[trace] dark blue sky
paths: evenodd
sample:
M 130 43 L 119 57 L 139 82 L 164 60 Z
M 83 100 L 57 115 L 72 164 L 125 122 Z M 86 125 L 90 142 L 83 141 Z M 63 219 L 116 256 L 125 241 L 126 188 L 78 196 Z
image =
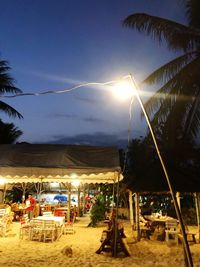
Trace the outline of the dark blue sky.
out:
M 180 0 L 49 0 L 0 0 L 1 7 L 0 14 L 1 35 L 0 40 L 0 54 L 2 59 L 8 60 L 12 69 L 11 73 L 16 81 L 16 86 L 26 92 L 39 92 L 49 90 L 61 90 L 85 82 L 104 82 L 122 77 L 132 72 L 138 83 L 153 70 L 174 56 L 172 52 L 168 52 L 166 47 L 161 47 L 149 38 L 132 30 L 122 26 L 122 20 L 130 14 L 138 12 L 147 13 L 183 22 L 184 16 L 183 8 Z M 36 143 L 49 142 L 57 142 L 72 143 L 81 141 L 87 143 L 106 144 L 119 143 L 121 139 L 127 140 L 128 118 L 128 111 L 129 101 L 121 103 L 115 99 L 108 90 L 103 90 L 93 87 L 88 88 L 82 88 L 68 94 L 37 96 L 27 96 L 3 100 L 13 106 L 24 116 L 24 120 L 10 119 L 1 113 L 1 118 L 5 121 L 14 122 L 24 133 L 19 141 L 24 141 Z M 141 122 L 137 104 L 134 103 L 132 125 L 132 137 L 137 137 L 143 134 L 145 122 Z

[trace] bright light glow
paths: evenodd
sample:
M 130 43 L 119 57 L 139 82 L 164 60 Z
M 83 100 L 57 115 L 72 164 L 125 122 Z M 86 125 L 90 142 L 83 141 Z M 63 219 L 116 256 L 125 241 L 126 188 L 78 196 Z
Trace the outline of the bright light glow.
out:
M 112 91 L 115 96 L 119 99 L 123 101 L 124 101 L 131 98 L 134 94 L 134 91 L 130 82 L 128 81 L 122 81 L 118 83 L 112 87 Z
M 6 184 L 6 179 L 2 177 L 0 177 L 0 185 L 2 185 Z
M 51 187 L 53 187 L 54 188 L 59 186 L 59 183 L 55 182 L 51 182 L 53 183 L 50 183 Z
M 76 173 L 71 173 L 70 176 L 70 178 L 74 179 L 78 179 L 76 178 L 78 177 Z
M 79 180 L 74 180 L 73 182 L 72 180 L 72 185 L 76 187 L 79 186 L 80 182 Z

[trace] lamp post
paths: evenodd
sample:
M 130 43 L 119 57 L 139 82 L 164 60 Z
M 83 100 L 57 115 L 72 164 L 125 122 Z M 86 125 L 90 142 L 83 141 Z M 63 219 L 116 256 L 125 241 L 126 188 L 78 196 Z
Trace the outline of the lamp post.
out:
M 186 258 L 187 261 L 185 262 L 187 267 L 193 267 L 193 263 L 190 250 L 188 243 L 184 225 L 179 206 L 176 197 L 176 195 L 172 186 L 171 183 L 168 173 L 161 155 L 157 142 L 154 132 L 149 119 L 148 114 L 147 114 L 142 101 L 138 92 L 138 87 L 136 82 L 132 75 L 131 74 L 127 77 L 129 77 L 134 93 L 134 94 L 138 101 L 144 115 L 149 128 L 150 133 L 152 137 L 156 151 L 162 167 L 165 177 L 167 181 L 168 185 L 172 198 L 177 217 L 179 221 L 183 237 L 183 245 L 184 251 Z

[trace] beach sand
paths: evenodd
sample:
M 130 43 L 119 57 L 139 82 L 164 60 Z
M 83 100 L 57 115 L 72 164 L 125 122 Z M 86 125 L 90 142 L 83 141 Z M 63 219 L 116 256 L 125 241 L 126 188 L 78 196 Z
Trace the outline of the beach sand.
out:
M 95 228 L 87 227 L 87 218 L 80 218 L 75 224 L 75 233 L 73 234 L 62 235 L 58 241 L 45 243 L 43 242 L 24 240 L 19 239 L 19 233 L 20 223 L 16 222 L 13 223 L 11 231 L 7 232 L 6 237 L 0 237 L 0 267 L 7 266 L 13 267 L 17 266 L 22 267 L 58 267 L 66 266 L 81 267 L 106 267 L 110 266 L 115 267 L 119 266 L 120 267 L 131 266 L 135 267 L 139 266 L 146 267 L 176 267 L 185 267 L 184 262 L 182 245 L 167 246 L 165 242 L 142 239 L 140 242 L 135 242 L 131 230 L 130 225 L 128 221 L 123 222 L 126 236 L 125 240 L 132 256 L 126 258 L 123 253 L 120 253 L 117 258 L 113 258 L 109 252 L 105 253 L 97 254 L 94 252 L 101 246 L 100 240 L 102 231 L 106 227 L 103 225 Z M 200 244 L 192 244 L 190 247 L 194 264 L 195 267 L 200 267 Z M 66 246 L 72 247 L 72 255 L 67 256 L 61 253 L 62 249 Z

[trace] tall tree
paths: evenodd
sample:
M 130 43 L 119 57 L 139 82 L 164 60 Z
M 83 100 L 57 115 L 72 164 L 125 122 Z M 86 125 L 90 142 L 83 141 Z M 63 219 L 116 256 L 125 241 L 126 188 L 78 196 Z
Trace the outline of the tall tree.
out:
M 151 118 L 152 122 L 157 131 L 163 130 L 168 136 L 169 141 L 173 146 L 177 139 L 185 139 L 195 140 L 198 134 L 200 127 L 200 107 L 199 103 L 200 99 L 200 15 L 200 0 L 183 0 L 185 7 L 188 25 L 185 25 L 166 19 L 141 13 L 133 14 L 127 17 L 124 21 L 124 25 L 146 34 L 159 42 L 167 45 L 169 49 L 180 52 L 179 56 L 156 70 L 147 77 L 143 82 L 149 84 L 158 83 L 159 87 L 155 94 L 144 104 Z
M 22 91 L 14 86 L 14 82 L 13 78 L 9 75 L 8 70 L 9 72 L 10 68 L 8 65 L 8 62 L 4 60 L 0 60 L 0 96 L 6 93 L 10 93 L 14 94 L 21 93 Z M 19 112 L 9 105 L 2 101 L 0 101 L 0 111 L 2 111 L 11 117 L 14 117 L 23 118 L 23 117 Z
M 12 144 L 16 142 L 18 138 L 22 135 L 22 131 L 17 128 L 13 123 L 4 123 L 0 118 L 0 144 Z

